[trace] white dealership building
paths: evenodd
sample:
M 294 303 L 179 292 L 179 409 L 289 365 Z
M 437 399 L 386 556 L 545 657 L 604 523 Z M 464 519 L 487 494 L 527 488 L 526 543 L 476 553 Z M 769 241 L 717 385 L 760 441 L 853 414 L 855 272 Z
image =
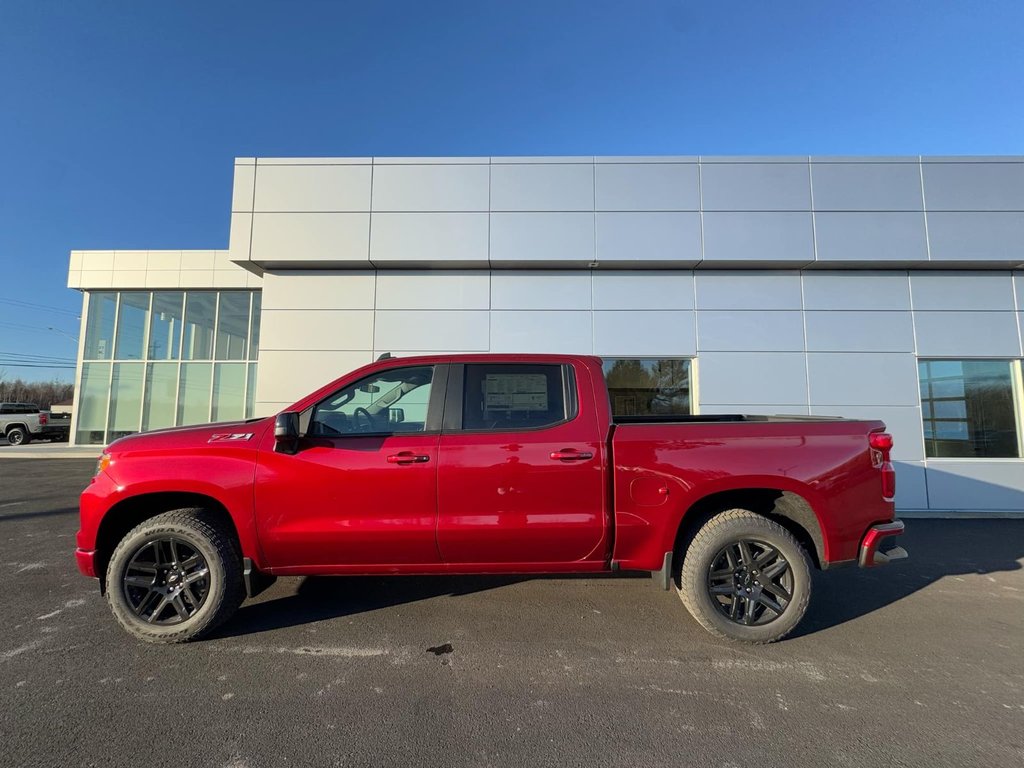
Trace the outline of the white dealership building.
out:
M 236 159 L 229 248 L 205 251 L 72 251 L 68 285 L 84 293 L 72 440 L 97 445 L 138 430 L 273 413 L 326 382 L 387 352 L 398 356 L 430 352 L 551 352 L 599 354 L 616 380 L 613 407 L 622 412 L 819 414 L 883 419 L 894 434 L 901 511 L 1018 514 L 1024 507 L 1021 357 L 1024 302 L 1024 158 L 1018 157 L 545 157 Z

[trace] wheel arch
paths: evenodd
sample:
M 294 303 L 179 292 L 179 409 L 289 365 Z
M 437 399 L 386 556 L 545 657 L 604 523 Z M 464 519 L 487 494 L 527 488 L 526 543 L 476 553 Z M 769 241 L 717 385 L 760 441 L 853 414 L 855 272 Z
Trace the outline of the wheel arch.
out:
M 699 529 L 713 516 L 728 509 L 746 509 L 772 520 L 786 528 L 806 550 L 816 568 L 821 569 L 827 562 L 826 544 L 820 522 L 813 508 L 804 496 L 794 491 L 771 488 L 744 488 L 714 492 L 704 496 L 692 503 L 682 516 L 675 537 L 673 572 L 678 572 L 682 554 Z
M 154 492 L 137 495 L 121 500 L 106 512 L 98 529 L 96 539 L 96 574 L 100 581 L 101 592 L 105 590 L 107 570 L 114 549 L 129 531 L 141 523 L 156 516 L 176 509 L 201 508 L 224 525 L 241 551 L 239 532 L 234 519 L 226 507 L 214 497 L 195 492 Z

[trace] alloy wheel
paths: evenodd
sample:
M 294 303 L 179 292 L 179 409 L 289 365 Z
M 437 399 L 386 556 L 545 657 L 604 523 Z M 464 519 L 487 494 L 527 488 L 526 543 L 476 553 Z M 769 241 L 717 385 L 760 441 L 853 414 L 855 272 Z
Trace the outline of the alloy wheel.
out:
M 141 619 L 149 624 L 166 625 L 179 624 L 195 615 L 203 605 L 210 590 L 210 570 L 206 561 L 196 547 L 182 538 L 171 536 L 163 536 L 148 541 L 138 548 L 127 565 L 122 579 L 125 598 L 131 610 Z
M 745 626 L 758 626 L 770 623 L 782 615 L 792 600 L 793 588 L 793 573 L 789 563 L 777 548 L 763 541 L 740 539 L 723 547 L 712 561 L 708 572 L 707 585 L 708 593 L 718 610 L 731 621 Z

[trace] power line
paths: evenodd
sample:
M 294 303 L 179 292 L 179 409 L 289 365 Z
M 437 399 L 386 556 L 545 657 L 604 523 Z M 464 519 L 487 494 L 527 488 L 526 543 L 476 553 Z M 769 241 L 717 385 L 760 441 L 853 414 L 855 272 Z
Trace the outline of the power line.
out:
M 71 360 L 49 359 L 27 358 L 0 355 L 0 359 L 4 360 L 9 364 L 27 364 L 50 365 L 75 365 L 77 361 Z
M 59 370 L 74 370 L 77 366 L 64 364 L 56 365 L 48 365 L 29 363 L 24 363 L 16 361 L 9 361 L 0 359 L 0 365 L 4 365 L 17 368 L 34 368 Z
M 51 327 L 38 326 L 12 322 L 4 320 L 0 320 L 0 326 L 10 327 L 18 330 L 41 331 L 49 331 Z
M 52 306 L 23 301 L 18 299 L 0 298 L 0 303 L 26 308 L 37 309 L 58 312 L 79 317 L 79 313 L 77 312 Z
M 69 362 L 74 362 L 75 358 L 65 355 L 61 356 L 43 355 L 33 353 L 29 353 L 5 351 L 0 350 L 0 356 L 7 356 L 31 358 L 36 358 L 42 360 L 53 360 Z

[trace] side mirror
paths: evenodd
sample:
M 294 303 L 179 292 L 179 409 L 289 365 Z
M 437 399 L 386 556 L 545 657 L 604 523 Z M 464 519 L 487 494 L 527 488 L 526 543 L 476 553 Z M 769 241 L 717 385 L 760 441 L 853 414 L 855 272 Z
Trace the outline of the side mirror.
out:
M 297 452 L 300 434 L 299 429 L 299 414 L 295 412 L 283 412 L 276 415 L 274 428 L 275 444 L 275 450 L 282 453 L 293 454 Z

